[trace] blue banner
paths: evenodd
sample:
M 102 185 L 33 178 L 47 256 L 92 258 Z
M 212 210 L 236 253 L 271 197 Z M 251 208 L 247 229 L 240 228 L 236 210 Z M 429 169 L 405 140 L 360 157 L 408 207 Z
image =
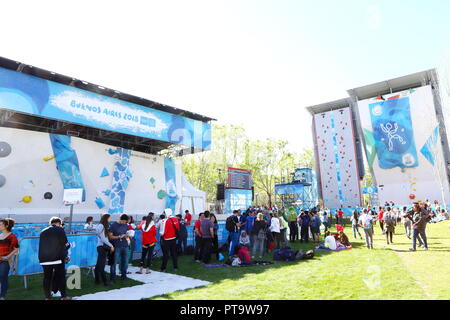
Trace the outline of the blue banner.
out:
M 74 266 L 83 267 L 93 266 L 96 264 L 97 256 L 96 249 L 97 243 L 97 239 L 96 235 L 85 234 L 87 235 L 71 235 L 67 236 L 69 243 L 70 241 L 71 247 L 68 253 L 70 260 L 66 267 Z M 43 272 L 42 266 L 39 263 L 38 255 L 39 249 L 39 237 L 34 237 L 30 238 L 25 238 L 20 240 L 20 249 L 19 253 L 17 275 L 24 275 Z
M 434 166 L 435 164 L 435 157 L 436 151 L 435 149 L 438 142 L 439 132 L 439 126 L 436 126 L 431 136 L 427 139 L 425 144 L 423 146 L 420 151 L 427 160 Z
M 394 99 L 377 102 L 369 105 L 371 120 L 374 133 L 375 145 L 380 168 L 385 169 L 390 169 L 395 167 L 406 168 L 418 167 L 418 160 L 414 138 L 410 109 L 410 101 L 408 97 Z
M 363 187 L 363 194 L 377 194 L 378 192 L 378 191 L 377 187 Z
M 283 184 L 279 185 L 275 185 L 275 193 L 279 195 L 292 194 L 303 194 L 304 188 L 303 184 Z
M 225 214 L 229 214 L 233 212 L 233 210 L 239 210 L 237 209 L 245 210 L 251 206 L 252 206 L 252 190 L 240 189 L 225 189 Z
M 76 153 L 76 151 L 71 148 L 71 137 L 66 135 L 50 134 L 50 139 L 55 159 L 56 164 L 64 189 L 83 189 L 83 196 L 82 201 L 85 201 L 85 196 L 86 194 L 82 178 L 80 171 L 78 159 Z
M 176 187 L 176 176 L 175 163 L 173 159 L 168 158 L 164 158 L 165 173 L 166 187 L 166 208 L 168 208 L 172 209 L 172 212 L 175 212 L 176 203 L 178 199 Z
M 180 116 L 143 106 L 76 88 L 11 70 L 0 68 L 0 108 L 19 112 L 73 123 L 116 132 L 179 144 L 189 147 L 195 147 L 209 150 L 211 143 L 211 125 L 208 123 Z
M 129 168 L 129 162 L 131 151 L 123 148 L 117 148 L 116 153 L 118 158 L 114 166 L 113 180 L 112 187 L 110 193 L 110 206 L 108 212 L 110 214 L 119 213 L 123 213 L 126 193 L 129 181 L 132 176 L 132 174 Z

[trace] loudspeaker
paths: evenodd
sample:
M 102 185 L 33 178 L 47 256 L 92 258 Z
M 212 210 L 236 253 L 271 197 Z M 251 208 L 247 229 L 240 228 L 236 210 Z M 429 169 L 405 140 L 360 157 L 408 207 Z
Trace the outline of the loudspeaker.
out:
M 216 197 L 217 200 L 224 200 L 225 196 L 225 184 L 223 183 L 219 183 L 221 184 L 217 184 L 217 188 Z
M 251 189 L 252 191 L 252 203 L 254 200 L 254 187 L 253 185 Z

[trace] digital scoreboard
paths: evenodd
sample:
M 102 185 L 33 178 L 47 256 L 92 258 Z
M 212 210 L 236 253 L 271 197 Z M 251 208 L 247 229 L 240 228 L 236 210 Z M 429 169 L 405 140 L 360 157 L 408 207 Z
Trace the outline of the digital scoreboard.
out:
M 233 168 L 228 168 L 228 186 L 226 187 L 233 189 L 246 189 L 248 190 L 252 188 L 252 183 L 251 172 L 250 170 Z

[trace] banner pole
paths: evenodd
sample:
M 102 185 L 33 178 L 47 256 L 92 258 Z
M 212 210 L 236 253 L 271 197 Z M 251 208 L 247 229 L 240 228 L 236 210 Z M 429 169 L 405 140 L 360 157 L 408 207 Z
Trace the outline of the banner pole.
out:
M 71 204 L 70 207 L 70 213 L 69 228 L 69 234 L 73 233 L 72 232 L 72 228 L 73 212 L 73 206 L 75 205 Z

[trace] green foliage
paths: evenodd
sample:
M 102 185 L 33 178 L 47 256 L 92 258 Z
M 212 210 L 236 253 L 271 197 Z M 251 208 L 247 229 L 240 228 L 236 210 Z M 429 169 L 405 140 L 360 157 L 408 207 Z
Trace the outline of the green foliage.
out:
M 267 139 L 263 140 L 252 140 L 248 138 L 243 127 L 230 125 L 213 125 L 212 136 L 212 150 L 205 152 L 182 157 L 183 171 L 190 182 L 199 189 L 207 192 L 207 200 L 213 203 L 216 195 L 216 184 L 226 181 L 228 167 L 235 167 L 252 170 L 253 183 L 259 204 L 267 204 L 271 205 L 274 200 L 274 185 L 281 182 L 281 177 L 285 178 L 286 182 L 290 180 L 290 175 L 298 165 L 313 167 L 314 161 L 314 154 L 312 149 L 307 149 L 300 153 L 294 153 L 288 149 L 288 142 L 284 140 Z

